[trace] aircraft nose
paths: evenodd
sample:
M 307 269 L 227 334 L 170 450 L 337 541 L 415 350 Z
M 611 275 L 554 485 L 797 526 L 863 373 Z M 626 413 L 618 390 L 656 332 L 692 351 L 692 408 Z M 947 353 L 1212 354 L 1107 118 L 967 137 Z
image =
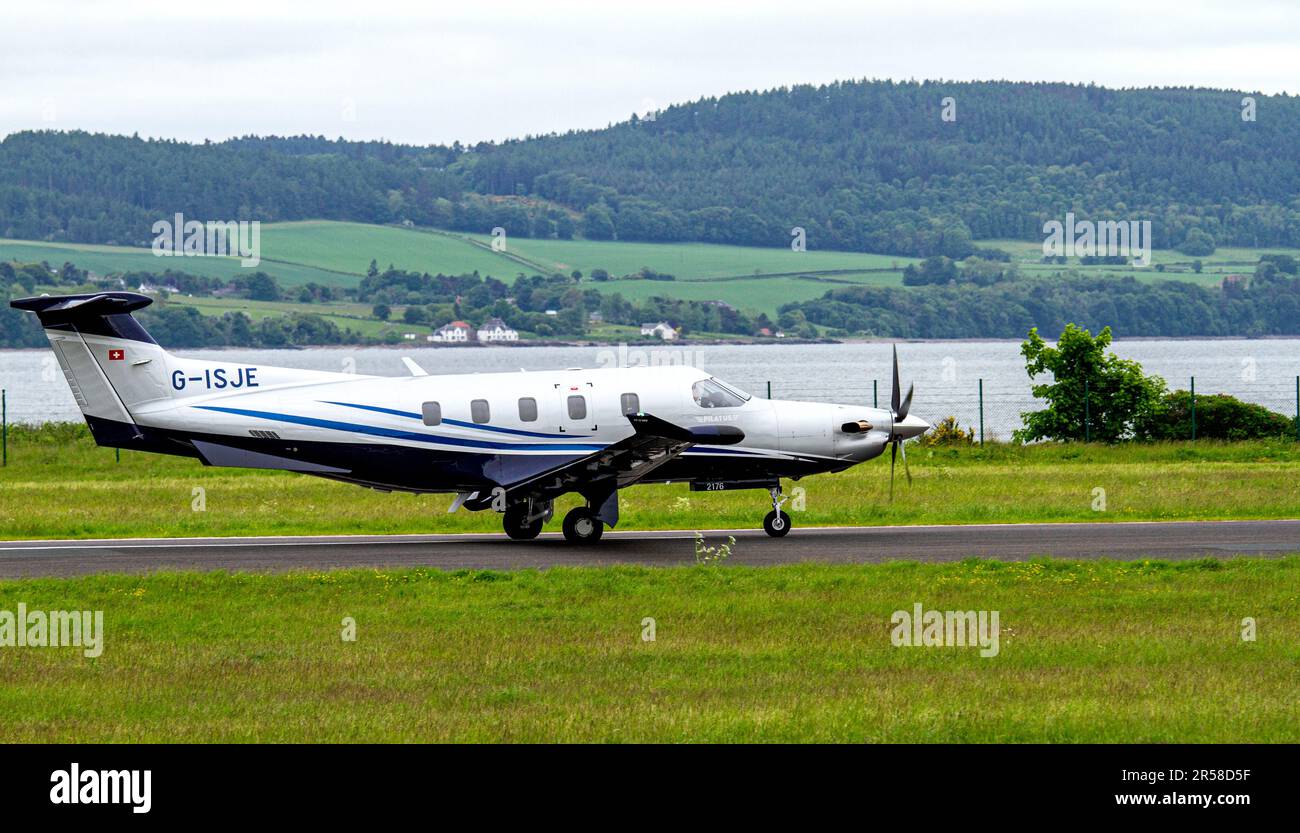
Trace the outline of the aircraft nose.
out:
M 919 436 L 929 430 L 932 426 L 923 419 L 913 414 L 908 414 L 904 419 L 897 421 L 893 424 L 893 436 L 904 440 Z

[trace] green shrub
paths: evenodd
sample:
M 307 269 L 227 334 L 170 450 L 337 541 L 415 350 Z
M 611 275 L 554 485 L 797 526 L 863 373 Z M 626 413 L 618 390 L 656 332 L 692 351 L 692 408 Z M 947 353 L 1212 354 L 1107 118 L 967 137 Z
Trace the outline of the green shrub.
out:
M 1195 403 L 1196 438 L 1235 440 L 1258 439 L 1294 435 L 1296 420 L 1256 404 L 1245 402 L 1227 394 L 1197 395 Z M 1192 433 L 1191 394 L 1185 390 L 1178 390 L 1164 396 L 1165 412 L 1153 431 L 1154 439 L 1191 439 Z
M 973 427 L 963 430 L 958 423 L 956 416 L 948 416 L 943 419 L 921 438 L 920 442 L 922 446 L 927 447 L 973 445 L 975 438 L 975 431 Z
M 1033 385 L 1032 394 L 1046 403 L 1046 409 L 1022 413 L 1024 428 L 1013 433 L 1018 442 L 1085 440 L 1115 442 L 1128 439 L 1145 440 L 1151 438 L 1153 428 L 1160 423 L 1166 387 L 1164 380 L 1157 376 L 1146 376 L 1138 362 L 1122 359 L 1107 350 L 1113 339 L 1108 326 L 1094 338 L 1090 332 L 1071 323 L 1066 326 L 1054 346 L 1049 346 L 1034 327 L 1021 347 L 1030 379 L 1048 377 L 1053 381 Z

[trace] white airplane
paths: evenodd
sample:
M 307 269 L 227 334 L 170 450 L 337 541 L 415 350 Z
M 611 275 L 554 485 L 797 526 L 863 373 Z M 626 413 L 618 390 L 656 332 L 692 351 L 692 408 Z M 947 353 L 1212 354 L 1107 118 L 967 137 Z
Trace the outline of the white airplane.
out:
M 901 397 L 895 348 L 891 408 L 758 399 L 700 370 L 684 366 L 429 376 L 408 358 L 409 377 L 380 377 L 181 358 L 163 350 L 130 314 L 153 301 L 130 291 L 17 299 L 10 306 L 37 314 L 97 445 L 193 457 L 208 465 L 287 470 L 320 476 L 386 491 L 457 494 L 450 510 L 498 510 L 510 539 L 533 539 L 553 515 L 555 498 L 574 491 L 587 501 L 564 517 L 563 533 L 573 543 L 593 543 L 618 522 L 618 490 L 639 483 L 689 482 L 691 490 L 767 489 L 774 507 L 762 522 L 768 535 L 781 538 L 791 529 L 779 480 L 842 470 L 891 450 L 891 489 L 898 447 L 931 427 L 909 411 L 913 390 Z

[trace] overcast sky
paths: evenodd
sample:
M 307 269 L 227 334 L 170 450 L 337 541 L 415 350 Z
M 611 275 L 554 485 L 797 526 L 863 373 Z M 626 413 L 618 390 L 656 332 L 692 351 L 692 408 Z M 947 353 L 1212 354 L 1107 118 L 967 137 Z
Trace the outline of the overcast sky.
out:
M 1192 85 L 1295 94 L 1300 91 L 1300 20 L 1294 2 L 1261 0 L 1045 3 L 1040 0 L 902 1 L 825 3 L 814 0 L 599 2 L 456 3 L 316 0 L 295 5 L 268 0 L 204 3 L 43 0 L 6 7 L 0 37 L 0 136 L 22 129 L 74 129 L 198 140 L 249 134 L 316 134 L 417 143 L 470 142 L 605 125 L 668 104 L 731 91 L 855 78 L 1064 80 L 1117 86 Z

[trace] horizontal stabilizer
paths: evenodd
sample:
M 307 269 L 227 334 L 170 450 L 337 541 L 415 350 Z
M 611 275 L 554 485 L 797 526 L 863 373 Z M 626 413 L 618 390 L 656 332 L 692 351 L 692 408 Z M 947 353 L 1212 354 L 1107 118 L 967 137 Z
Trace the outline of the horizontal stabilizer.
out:
M 138 293 L 126 292 L 107 292 L 91 294 L 52 296 L 43 296 L 12 300 L 10 306 L 17 309 L 36 312 L 44 324 L 64 323 L 110 315 L 124 314 L 151 305 L 152 298 Z

